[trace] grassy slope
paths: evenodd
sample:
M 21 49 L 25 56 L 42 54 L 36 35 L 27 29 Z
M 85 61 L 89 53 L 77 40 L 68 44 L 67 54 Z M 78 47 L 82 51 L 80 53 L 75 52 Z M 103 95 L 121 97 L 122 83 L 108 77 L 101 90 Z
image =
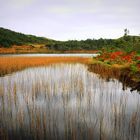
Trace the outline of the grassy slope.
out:
M 11 47 L 13 45 L 22 45 L 37 44 L 45 44 L 49 42 L 50 40 L 46 38 L 42 37 L 38 37 L 33 35 L 27 35 L 13 31 L 7 29 L 1 28 L 0 29 L 0 46 L 5 47 Z

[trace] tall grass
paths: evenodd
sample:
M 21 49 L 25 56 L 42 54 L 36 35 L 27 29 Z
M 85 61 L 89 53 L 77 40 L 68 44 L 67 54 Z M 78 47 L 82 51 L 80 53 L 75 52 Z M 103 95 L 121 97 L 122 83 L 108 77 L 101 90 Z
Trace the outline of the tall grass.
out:
M 14 72 L 30 67 L 34 67 L 43 66 L 55 63 L 63 63 L 61 62 L 66 63 L 89 63 L 90 58 L 86 58 L 72 57 L 0 57 L 0 76 Z
M 32 139 L 39 140 L 37 139 L 58 140 L 99 140 L 127 140 L 140 139 L 139 129 L 140 127 L 140 97 L 135 90 L 132 95 L 129 89 L 123 92 L 122 88 L 122 84 L 116 80 L 108 82 L 98 77 L 98 75 L 88 72 L 86 66 L 81 64 L 54 64 L 46 67 L 30 68 L 12 75 L 3 77 L 0 78 L 0 117 L 1 139 Z
M 127 87 L 131 87 L 131 91 L 135 90 L 140 91 L 140 84 L 139 75 L 140 77 L 139 73 L 133 74 L 132 73 L 129 67 L 127 66 L 122 67 L 118 67 L 118 65 L 116 65 L 110 66 L 106 64 L 100 63 L 97 60 L 97 63 L 91 64 L 88 65 L 88 70 L 97 74 L 102 78 L 106 79 L 108 81 L 111 79 L 116 79 L 120 81 L 120 83 L 121 81 L 123 85 L 123 89 L 124 91 Z

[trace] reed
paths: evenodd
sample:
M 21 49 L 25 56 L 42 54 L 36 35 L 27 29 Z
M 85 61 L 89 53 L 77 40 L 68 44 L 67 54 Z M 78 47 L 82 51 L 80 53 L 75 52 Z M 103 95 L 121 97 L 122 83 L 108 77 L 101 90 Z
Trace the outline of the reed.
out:
M 0 113 L 0 128 L 3 128 L 0 131 L 1 139 L 9 138 L 10 134 L 14 140 L 14 138 L 23 139 L 25 138 L 39 140 L 37 139 L 60 140 L 96 140 L 96 139 L 105 140 L 111 139 L 112 140 L 140 139 L 139 131 L 140 125 L 140 118 L 139 120 L 140 112 L 140 99 L 138 93 L 131 94 L 130 91 L 126 91 L 121 90 L 122 86 L 117 80 L 107 82 L 103 79 L 102 79 L 97 75 L 87 71 L 87 66 L 80 64 L 54 64 L 47 67 L 35 68 L 28 69 L 9 76 L 1 77 L 0 80 L 0 106 L 1 104 Z
M 129 67 L 129 66 L 118 67 L 117 65 L 112 65 L 112 66 L 102 63 L 98 61 L 92 64 L 88 64 L 88 70 L 97 74 L 102 78 L 107 80 L 108 82 L 111 79 L 116 79 L 120 81 L 123 85 L 123 90 L 127 89 L 127 87 L 131 87 L 131 91 L 138 90 L 136 91 L 140 91 L 140 81 L 139 76 L 140 78 L 140 73 L 132 74 L 132 72 Z
M 118 79 L 120 76 L 121 72 L 119 68 L 115 67 L 111 67 L 107 65 L 99 63 L 94 63 L 96 64 L 89 64 L 89 68 L 88 66 L 89 70 L 90 71 L 94 71 L 92 72 L 96 73 L 100 75 L 100 77 L 107 79 L 114 78 Z
M 90 59 L 90 58 L 74 57 L 0 57 L 0 76 L 2 76 L 6 74 L 10 74 L 10 73 L 14 72 L 27 68 L 32 67 L 45 66 L 50 64 L 59 63 L 85 63 L 85 64 L 89 63 Z

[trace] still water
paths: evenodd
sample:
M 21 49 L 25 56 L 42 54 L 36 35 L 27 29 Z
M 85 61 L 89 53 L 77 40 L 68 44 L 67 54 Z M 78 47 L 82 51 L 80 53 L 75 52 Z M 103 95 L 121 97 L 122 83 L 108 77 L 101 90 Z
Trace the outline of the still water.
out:
M 0 54 L 1 58 L 3 56 L 9 57 L 7 56 L 12 57 L 16 57 L 14 56 L 18 57 L 16 56 L 20 57 L 24 57 L 22 56 L 27 57 L 95 57 L 99 55 L 100 54 L 87 54 L 89 53 L 85 54 L 83 53 L 79 54 L 81 53 L 76 53 L 62 54 L 58 54 L 54 53 L 56 54 Z
M 108 82 L 93 73 L 89 72 L 87 66 L 80 64 L 55 64 L 45 67 L 31 68 L 0 78 L 0 139 L 16 140 L 35 140 L 44 140 L 42 139 L 51 140 L 140 140 L 140 95 L 135 91 L 131 93 L 129 88 L 124 91 L 122 89 L 122 84 L 116 80 L 112 80 Z

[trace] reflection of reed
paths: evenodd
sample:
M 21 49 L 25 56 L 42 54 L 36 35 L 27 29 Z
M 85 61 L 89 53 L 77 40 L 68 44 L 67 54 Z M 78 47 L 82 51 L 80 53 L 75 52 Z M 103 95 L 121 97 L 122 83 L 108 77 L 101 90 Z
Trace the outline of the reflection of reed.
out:
M 42 139 L 73 140 L 98 139 L 102 140 L 107 139 L 117 140 L 136 139 L 140 138 L 139 130 L 140 128 L 140 96 L 135 91 L 132 95 L 129 90 L 123 91 L 121 90 L 122 86 L 118 81 L 113 81 L 107 82 L 99 78 L 98 76 L 88 72 L 85 66 L 80 64 L 56 64 L 46 67 L 30 69 L 8 76 L 0 78 L 0 139 L 7 139 L 12 136 L 13 139 L 19 138 L 22 139 L 28 138 L 29 139 Z

